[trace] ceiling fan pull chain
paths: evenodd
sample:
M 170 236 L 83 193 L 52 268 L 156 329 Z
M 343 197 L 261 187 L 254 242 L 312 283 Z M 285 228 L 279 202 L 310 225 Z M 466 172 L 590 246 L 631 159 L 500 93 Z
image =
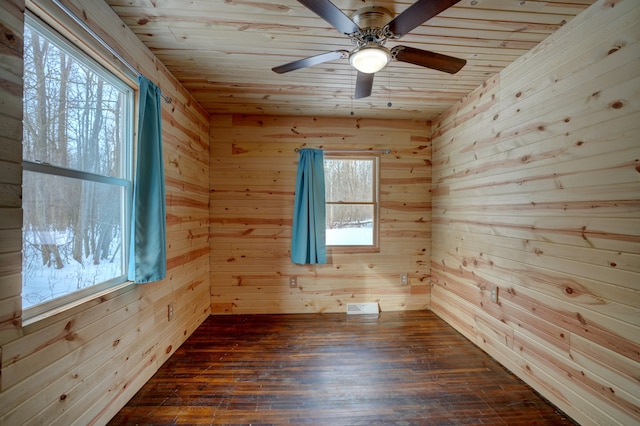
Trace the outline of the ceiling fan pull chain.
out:
M 353 106 L 354 93 L 353 82 L 353 72 L 354 68 L 352 67 L 350 67 L 350 96 L 351 108 L 350 115 L 352 116 L 354 115 Z
M 391 72 L 390 68 L 392 67 L 389 67 L 388 70 L 388 77 L 389 81 L 388 86 L 388 101 L 387 106 L 390 107 L 392 106 L 391 97 Z

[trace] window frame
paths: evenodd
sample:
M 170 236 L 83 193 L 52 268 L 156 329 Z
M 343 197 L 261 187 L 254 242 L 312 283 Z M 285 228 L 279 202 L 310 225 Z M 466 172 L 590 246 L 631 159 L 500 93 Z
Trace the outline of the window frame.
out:
M 380 239 L 379 235 L 380 221 L 380 192 L 379 188 L 380 172 L 380 164 L 381 156 L 378 154 L 355 154 L 346 152 L 342 153 L 338 152 L 332 152 L 324 154 L 324 160 L 359 160 L 372 161 L 372 202 L 335 202 L 325 201 L 326 205 L 373 205 L 373 222 L 372 226 L 373 236 L 373 241 L 371 245 L 326 245 L 327 252 L 334 254 L 380 253 Z
M 123 129 L 122 168 L 122 177 L 109 176 L 76 169 L 67 168 L 43 162 L 22 159 L 23 172 L 30 172 L 109 185 L 122 188 L 120 219 L 122 236 L 123 264 L 122 274 L 100 283 L 71 292 L 59 297 L 22 309 L 23 323 L 29 323 L 75 306 L 131 284 L 127 276 L 129 256 L 129 243 L 131 228 L 131 203 L 133 187 L 133 173 L 136 100 L 139 92 L 137 87 L 133 85 L 133 79 L 127 79 L 110 67 L 106 66 L 104 58 L 93 56 L 81 42 L 80 32 L 67 29 L 65 35 L 59 32 L 56 25 L 43 20 L 27 9 L 24 15 L 24 26 L 36 31 L 83 66 L 89 68 L 107 82 L 125 93 L 123 109 Z

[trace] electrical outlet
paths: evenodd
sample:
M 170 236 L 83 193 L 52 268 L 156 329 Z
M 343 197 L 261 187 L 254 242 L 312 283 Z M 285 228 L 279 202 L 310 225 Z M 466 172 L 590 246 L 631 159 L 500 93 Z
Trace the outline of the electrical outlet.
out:
M 401 285 L 407 285 L 408 283 L 408 274 L 406 273 L 402 273 L 401 276 Z
M 496 286 L 492 286 L 491 290 L 490 291 L 490 296 L 491 302 L 496 303 L 498 303 L 498 298 L 499 288 Z
M 174 316 L 174 312 L 173 303 L 169 303 L 168 306 L 168 321 L 172 321 Z
M 289 282 L 290 289 L 291 288 L 296 288 L 297 286 L 297 277 L 295 276 L 291 276 Z

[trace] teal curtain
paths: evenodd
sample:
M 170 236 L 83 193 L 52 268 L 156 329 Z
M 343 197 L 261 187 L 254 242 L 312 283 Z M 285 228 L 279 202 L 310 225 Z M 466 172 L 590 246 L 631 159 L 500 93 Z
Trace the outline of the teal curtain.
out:
M 295 195 L 292 235 L 291 258 L 293 263 L 300 264 L 326 264 L 326 220 L 324 167 L 323 160 L 323 151 L 316 149 L 301 149 L 299 159 Z
M 166 226 L 164 172 L 162 152 L 161 119 L 161 94 L 159 88 L 143 76 L 138 78 L 140 87 L 137 150 L 137 156 L 133 190 L 132 211 L 128 279 L 137 283 L 145 283 L 161 280 L 166 277 Z

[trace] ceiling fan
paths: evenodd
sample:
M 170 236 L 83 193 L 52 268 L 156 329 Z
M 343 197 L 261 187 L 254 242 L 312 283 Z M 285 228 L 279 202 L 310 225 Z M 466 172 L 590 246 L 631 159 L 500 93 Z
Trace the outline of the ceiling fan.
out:
M 328 0 L 297 0 L 303 5 L 350 38 L 355 47 L 352 51 L 338 50 L 324 53 L 295 61 L 272 68 L 273 71 L 280 74 L 338 59 L 349 59 L 350 63 L 357 71 L 355 94 L 356 99 L 367 97 L 371 95 L 374 74 L 384 68 L 392 59 L 453 74 L 457 73 L 466 63 L 466 60 L 411 47 L 399 45 L 389 49 L 384 46 L 387 40 L 394 40 L 398 39 L 431 18 L 457 3 L 461 0 L 418 0 L 395 18 L 390 11 L 382 7 L 371 6 L 358 9 L 350 18 Z

